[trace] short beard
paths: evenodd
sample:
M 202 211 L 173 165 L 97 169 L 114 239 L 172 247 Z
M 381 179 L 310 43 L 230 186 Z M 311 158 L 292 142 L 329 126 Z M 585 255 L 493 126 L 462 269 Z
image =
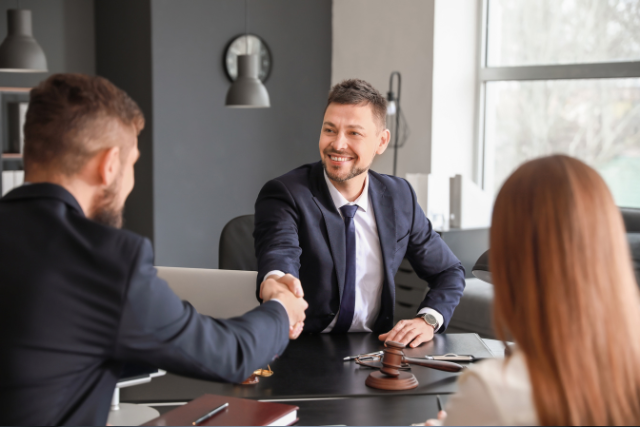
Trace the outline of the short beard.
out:
M 98 223 L 116 228 L 121 228 L 123 224 L 123 206 L 120 207 L 116 206 L 117 195 L 118 195 L 121 183 L 121 179 L 117 179 L 108 187 L 103 190 L 102 195 L 95 195 L 93 211 L 90 218 Z
M 328 177 L 333 181 L 339 183 L 343 183 L 366 172 L 370 169 L 371 164 L 364 168 L 360 168 L 354 165 L 350 171 L 349 171 L 345 177 L 341 177 L 333 173 L 327 166 L 323 158 L 322 163 L 325 171 Z

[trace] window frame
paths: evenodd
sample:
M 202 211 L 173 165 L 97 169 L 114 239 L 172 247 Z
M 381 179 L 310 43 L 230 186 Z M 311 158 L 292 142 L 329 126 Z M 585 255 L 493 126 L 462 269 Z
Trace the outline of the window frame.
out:
M 482 0 L 479 16 L 478 35 L 479 66 L 478 70 L 476 115 L 477 119 L 476 131 L 477 139 L 475 146 L 475 179 L 484 190 L 488 190 L 485 186 L 487 179 L 488 169 L 486 164 L 487 148 L 485 127 L 486 119 L 486 91 L 487 83 L 502 81 L 534 81 L 594 79 L 640 78 L 640 60 L 634 61 L 627 61 L 549 65 L 503 66 L 488 67 L 489 17 L 488 10 L 490 0 Z

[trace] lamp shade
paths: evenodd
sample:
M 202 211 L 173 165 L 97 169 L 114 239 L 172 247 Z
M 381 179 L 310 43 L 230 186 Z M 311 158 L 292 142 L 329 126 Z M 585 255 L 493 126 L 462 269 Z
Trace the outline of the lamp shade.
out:
M 270 107 L 270 100 L 267 90 L 258 77 L 259 69 L 259 59 L 258 55 L 238 55 L 238 76 L 229 89 L 226 98 L 226 106 L 234 108 L 266 108 Z
M 491 273 L 489 269 L 489 250 L 482 254 L 476 262 L 472 270 L 472 274 L 479 279 L 492 284 L 492 277 Z
M 396 102 L 394 93 L 390 90 L 387 95 L 387 116 L 393 116 L 396 114 L 397 110 Z
M 388 116 L 392 116 L 396 114 L 397 110 L 397 109 L 395 101 L 392 100 L 387 103 L 387 114 Z
M 11 9 L 7 11 L 8 29 L 7 37 L 0 46 L 0 71 L 7 72 L 48 72 L 47 61 L 44 52 L 32 35 L 32 24 L 31 11 L 22 9 L 17 10 Z

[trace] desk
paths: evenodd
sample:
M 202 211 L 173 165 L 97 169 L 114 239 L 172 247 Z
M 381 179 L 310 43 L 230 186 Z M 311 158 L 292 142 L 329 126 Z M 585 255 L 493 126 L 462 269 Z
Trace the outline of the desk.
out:
M 193 379 L 170 374 L 139 386 L 127 388 L 121 391 L 121 401 L 142 403 L 155 402 L 182 402 L 191 400 L 206 393 L 253 399 L 286 399 L 372 396 L 442 394 L 455 393 L 458 374 L 434 370 L 418 366 L 411 367 L 420 384 L 416 389 L 401 391 L 387 391 L 368 388 L 364 383 L 371 370 L 360 366 L 353 362 L 344 362 L 343 357 L 384 349 L 376 334 L 364 333 L 339 334 L 325 334 L 303 335 L 297 340 L 291 342 L 282 356 L 270 365 L 275 373 L 271 378 L 261 378 L 257 385 L 240 385 Z M 468 346 L 470 335 L 453 335 L 436 335 L 433 341 L 417 348 L 405 350 L 407 356 L 416 357 L 428 354 L 465 353 L 469 351 Z M 478 339 L 479 346 L 473 353 L 491 358 L 492 352 Z
M 300 420 L 298 425 L 313 426 L 346 425 L 351 426 L 373 426 L 377 425 L 394 426 L 407 426 L 413 423 L 423 422 L 428 419 L 437 417 L 437 406 L 436 395 L 414 395 L 407 396 L 368 397 L 350 398 L 339 398 L 326 400 L 298 401 L 291 401 L 286 403 L 299 407 L 298 416 Z M 162 415 L 178 406 L 157 406 L 156 408 Z M 441 395 L 441 399 L 445 406 L 449 396 Z

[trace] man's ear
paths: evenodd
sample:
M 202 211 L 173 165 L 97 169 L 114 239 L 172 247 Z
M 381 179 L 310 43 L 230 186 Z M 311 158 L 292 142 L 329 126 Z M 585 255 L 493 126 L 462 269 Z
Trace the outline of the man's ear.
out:
M 375 152 L 379 155 L 383 154 L 386 150 L 389 144 L 391 136 L 390 133 L 389 129 L 385 129 L 380 132 L 380 134 L 379 139 L 380 137 L 378 149 Z
M 120 162 L 120 147 L 116 146 L 105 150 L 101 153 L 98 167 L 99 181 L 101 185 L 108 186 L 112 184 L 118 175 L 121 167 Z

